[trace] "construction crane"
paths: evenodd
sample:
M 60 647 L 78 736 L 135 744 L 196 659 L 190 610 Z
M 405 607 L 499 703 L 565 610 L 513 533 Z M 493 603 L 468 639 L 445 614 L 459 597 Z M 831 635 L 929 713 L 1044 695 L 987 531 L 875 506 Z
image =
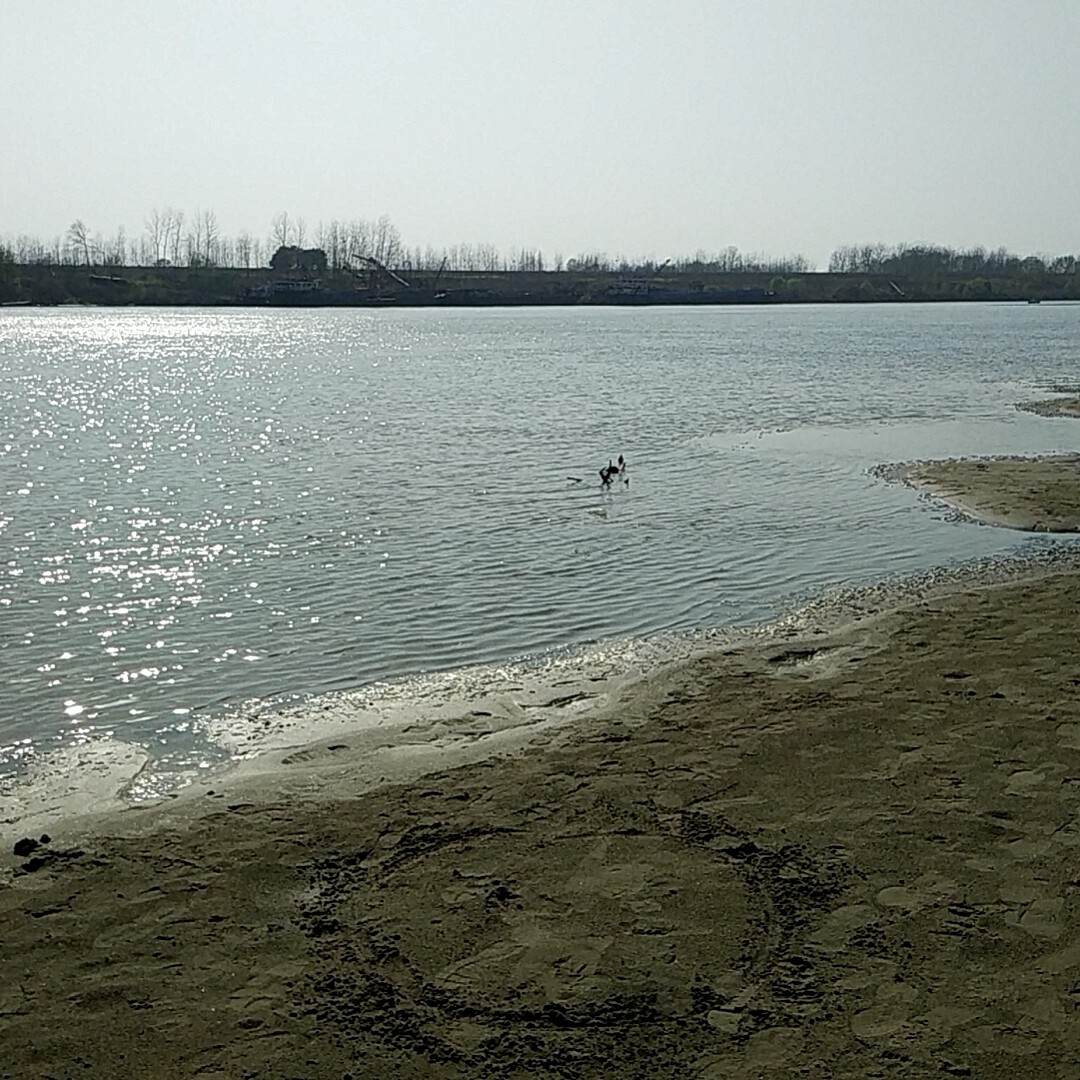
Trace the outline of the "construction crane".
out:
M 370 290 L 377 291 L 383 286 L 398 286 L 404 288 L 409 288 L 411 284 L 399 275 L 373 256 L 352 252 L 348 257 L 362 265 L 367 278 L 367 285 Z M 353 274 L 362 273 L 353 267 L 347 265 L 346 269 Z
M 431 288 L 433 292 L 436 290 L 439 282 L 447 265 L 448 260 L 448 256 L 444 256 L 433 281 Z

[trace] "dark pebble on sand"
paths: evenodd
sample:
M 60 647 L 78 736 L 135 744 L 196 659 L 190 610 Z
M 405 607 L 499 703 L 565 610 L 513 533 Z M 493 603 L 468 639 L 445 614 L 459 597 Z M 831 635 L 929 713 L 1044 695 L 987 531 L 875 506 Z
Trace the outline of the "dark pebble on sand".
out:
M 13 851 L 16 856 L 21 857 L 28 856 L 40 846 L 40 842 L 34 838 L 26 837 L 18 841 L 14 844 Z

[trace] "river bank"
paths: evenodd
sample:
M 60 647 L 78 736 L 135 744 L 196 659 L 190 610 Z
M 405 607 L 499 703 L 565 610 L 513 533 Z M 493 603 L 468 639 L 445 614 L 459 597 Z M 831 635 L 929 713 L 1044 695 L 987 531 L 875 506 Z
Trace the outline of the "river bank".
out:
M 482 307 L 576 305 L 666 305 L 803 303 L 1023 302 L 1076 301 L 1080 296 L 1076 276 L 1048 275 L 1042 278 L 986 278 L 959 273 L 912 276 L 874 272 L 763 272 L 608 270 L 493 271 L 386 268 L 311 272 L 207 266 L 94 266 L 51 264 L 10 265 L 6 280 L 0 279 L 0 305 L 52 305 L 61 304 L 177 306 L 396 307 Z

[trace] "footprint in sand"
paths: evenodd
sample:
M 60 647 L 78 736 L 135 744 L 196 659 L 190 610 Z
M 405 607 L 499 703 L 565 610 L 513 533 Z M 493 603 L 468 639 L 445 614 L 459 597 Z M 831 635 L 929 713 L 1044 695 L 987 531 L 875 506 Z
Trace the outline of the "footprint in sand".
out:
M 917 910 L 925 905 L 929 899 L 925 894 L 917 890 L 903 886 L 893 886 L 884 888 L 879 891 L 875 899 L 880 906 L 892 908 L 901 908 L 912 911 Z
M 1053 940 L 1058 938 L 1062 932 L 1058 918 L 1064 906 L 1064 901 L 1061 897 L 1033 901 L 1019 920 L 1019 927 L 1034 936 Z
M 850 1027 L 853 1033 L 858 1038 L 867 1039 L 887 1036 L 899 1030 L 907 1020 L 907 1012 L 902 1008 L 891 1004 L 875 1006 L 864 1010 L 852 1016 Z

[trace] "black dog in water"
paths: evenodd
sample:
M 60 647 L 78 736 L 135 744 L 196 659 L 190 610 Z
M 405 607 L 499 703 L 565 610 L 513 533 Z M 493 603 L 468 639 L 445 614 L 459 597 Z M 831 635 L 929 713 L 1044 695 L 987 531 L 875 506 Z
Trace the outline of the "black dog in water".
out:
M 624 457 L 620 453 L 617 464 L 613 464 L 610 458 L 608 465 L 600 470 L 600 475 L 603 486 L 610 486 L 612 482 L 616 477 L 623 476 L 626 470 L 626 463 Z M 624 482 L 629 483 L 628 477 Z

